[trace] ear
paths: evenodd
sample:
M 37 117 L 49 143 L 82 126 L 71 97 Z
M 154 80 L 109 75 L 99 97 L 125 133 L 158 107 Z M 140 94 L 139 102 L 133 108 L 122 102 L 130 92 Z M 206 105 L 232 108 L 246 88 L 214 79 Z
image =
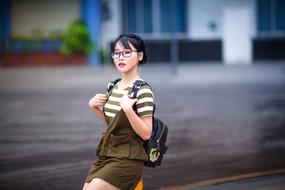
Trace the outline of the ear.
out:
M 143 52 L 142 52 L 138 52 L 138 58 L 140 62 L 143 58 L 144 54 Z

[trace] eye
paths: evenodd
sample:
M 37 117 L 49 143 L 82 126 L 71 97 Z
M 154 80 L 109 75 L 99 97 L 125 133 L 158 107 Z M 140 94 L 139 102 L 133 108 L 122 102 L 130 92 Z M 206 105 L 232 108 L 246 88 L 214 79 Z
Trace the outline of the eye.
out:
M 118 52 L 114 52 L 111 54 L 112 58 L 118 58 L 120 55 L 120 53 Z
M 124 49 L 124 53 L 131 53 L 131 50 L 127 50 L 129 49 L 125 50 Z
M 130 50 L 126 50 L 122 53 L 124 53 L 124 55 L 128 56 L 133 52 Z

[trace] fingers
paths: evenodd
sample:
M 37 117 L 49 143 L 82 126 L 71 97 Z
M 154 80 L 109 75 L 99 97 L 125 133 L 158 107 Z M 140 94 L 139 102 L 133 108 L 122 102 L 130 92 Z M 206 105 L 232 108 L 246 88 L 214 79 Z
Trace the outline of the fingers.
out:
M 107 99 L 107 95 L 105 94 L 96 94 L 95 97 L 98 97 L 100 99 Z
M 128 109 L 132 109 L 132 108 L 134 104 L 137 100 L 136 98 L 132 99 L 129 95 L 130 94 L 125 93 L 127 94 L 124 94 L 122 98 L 121 97 L 120 106 L 121 106 L 123 110 Z
M 130 94 L 128 94 L 128 97 L 131 99 L 136 99 L 136 97 L 134 97 L 134 93 L 133 92 Z
M 107 101 L 107 98 L 103 97 L 97 97 L 96 99 L 100 101 Z
M 107 102 L 107 98 L 106 94 L 96 94 L 95 96 L 90 99 L 89 104 L 90 107 L 94 107 L 95 108 L 101 106 L 105 106 L 103 105 Z
M 107 96 L 104 94 L 96 94 L 94 97 L 97 101 L 102 102 L 106 102 L 107 100 Z
M 96 100 L 95 102 L 96 104 L 101 106 L 102 105 L 106 103 L 106 101 L 102 100 Z
M 107 96 L 104 94 L 97 94 L 95 97 L 96 102 L 100 104 L 102 104 L 106 103 L 107 99 Z

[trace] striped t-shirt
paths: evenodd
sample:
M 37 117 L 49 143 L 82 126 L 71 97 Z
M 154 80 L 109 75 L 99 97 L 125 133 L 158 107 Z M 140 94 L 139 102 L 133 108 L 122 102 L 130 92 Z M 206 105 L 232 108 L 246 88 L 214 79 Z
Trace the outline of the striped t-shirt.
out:
M 152 116 L 153 112 L 153 107 L 154 103 L 153 98 L 154 98 L 153 93 L 150 87 L 146 85 L 145 85 L 141 87 L 137 93 L 137 100 L 136 105 L 138 116 L 142 117 L 143 116 Z M 133 85 L 130 86 L 124 89 L 118 89 L 118 85 L 116 84 L 113 88 L 112 92 L 111 92 L 105 105 L 104 106 L 104 111 L 106 116 L 108 120 L 110 120 L 116 116 L 122 108 L 121 107 L 119 103 L 123 94 L 127 93 L 131 90 Z

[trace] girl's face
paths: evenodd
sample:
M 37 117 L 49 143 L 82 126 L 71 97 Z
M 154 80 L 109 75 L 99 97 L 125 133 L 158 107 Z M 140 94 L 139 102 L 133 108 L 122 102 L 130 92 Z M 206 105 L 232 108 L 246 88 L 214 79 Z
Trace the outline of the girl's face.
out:
M 137 52 L 137 51 L 129 42 L 129 45 L 130 49 L 125 49 L 119 41 L 115 46 L 114 51 L 112 54 L 113 59 L 117 69 L 122 73 L 127 73 L 131 71 L 136 68 L 137 68 L 139 61 L 142 60 L 143 56 L 143 52 Z

